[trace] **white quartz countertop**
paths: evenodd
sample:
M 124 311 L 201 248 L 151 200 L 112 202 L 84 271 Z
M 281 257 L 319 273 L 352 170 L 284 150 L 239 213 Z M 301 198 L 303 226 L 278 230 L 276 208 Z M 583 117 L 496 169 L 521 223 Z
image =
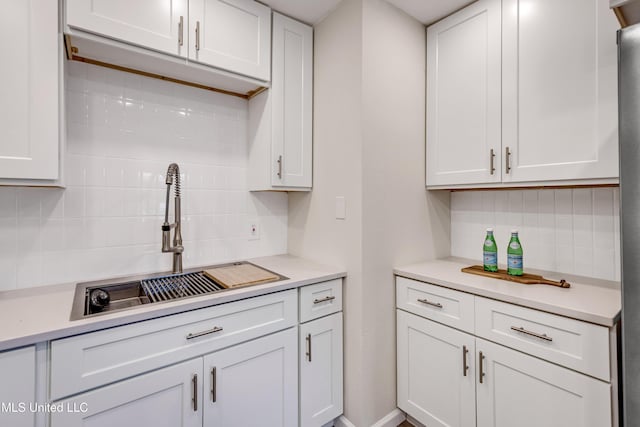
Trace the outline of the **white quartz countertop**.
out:
M 70 316 L 76 284 L 68 284 L 0 292 L 0 351 L 63 337 L 112 327 L 233 301 L 303 286 L 346 276 L 346 272 L 340 269 L 322 265 L 290 255 L 279 255 L 247 260 L 250 262 L 289 278 L 281 281 L 235 289 L 227 290 L 209 295 L 162 303 L 142 305 L 138 308 L 102 315 L 80 320 L 70 320 Z
M 565 278 L 571 285 L 570 289 L 546 285 L 527 285 L 461 272 L 461 268 L 482 263 L 477 261 L 453 258 L 437 260 L 399 267 L 393 270 L 396 275 L 429 283 L 477 295 L 544 311 L 604 326 L 611 327 L 617 322 L 621 309 L 621 295 L 619 282 L 615 282 L 527 269 L 529 273 L 540 274 L 549 279 L 558 281 Z

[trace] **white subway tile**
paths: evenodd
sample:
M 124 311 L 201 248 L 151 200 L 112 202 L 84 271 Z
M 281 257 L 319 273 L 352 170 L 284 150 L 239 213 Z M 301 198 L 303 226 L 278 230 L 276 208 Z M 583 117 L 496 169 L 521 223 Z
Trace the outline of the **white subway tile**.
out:
M 16 189 L 7 187 L 0 187 L 0 218 L 17 218 L 17 193 Z
M 287 195 L 283 193 L 253 196 L 247 190 L 246 170 L 248 162 L 247 103 L 243 100 L 86 64 L 73 62 L 67 64 L 66 85 L 67 147 L 65 162 L 66 189 L 0 188 L 0 231 L 12 250 L 4 251 L 0 247 L 0 270 L 3 274 L 2 289 L 105 278 L 116 275 L 169 270 L 172 256 L 160 252 L 161 236 L 160 226 L 164 218 L 166 168 L 170 162 L 180 163 L 183 179 L 183 225 L 186 268 L 195 264 L 213 264 L 247 256 L 261 256 L 286 252 Z M 245 232 L 249 213 L 261 223 L 261 240 L 249 241 Z M 471 216 L 470 228 L 477 227 L 478 219 Z M 173 222 L 173 206 L 169 218 Z
M 506 259 L 506 245 L 508 241 L 510 228 L 519 227 L 526 267 L 592 276 L 612 280 L 619 280 L 620 275 L 619 232 L 619 219 L 618 214 L 619 192 L 617 188 L 597 188 L 590 189 L 530 190 L 516 191 L 456 192 L 451 195 L 451 255 L 479 259 L 479 252 L 470 241 L 470 236 L 483 234 L 485 226 L 493 225 L 499 249 L 499 262 L 504 263 Z M 249 209 L 266 215 L 268 210 L 262 196 L 252 197 Z M 261 244 L 250 244 L 247 250 L 252 251 Z

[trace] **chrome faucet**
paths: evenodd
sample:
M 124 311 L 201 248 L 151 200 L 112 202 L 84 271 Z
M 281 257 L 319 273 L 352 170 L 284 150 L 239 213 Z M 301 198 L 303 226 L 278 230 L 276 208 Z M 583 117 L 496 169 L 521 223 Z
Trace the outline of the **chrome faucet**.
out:
M 179 167 L 175 162 L 169 165 L 166 176 L 166 182 L 167 188 L 166 195 L 165 218 L 162 228 L 162 252 L 169 252 L 173 253 L 173 273 L 182 273 L 183 269 L 182 264 L 182 254 L 185 248 L 182 246 L 181 225 L 180 187 L 180 174 Z M 168 219 L 170 189 L 173 182 L 175 176 L 174 220 L 174 224 L 169 224 Z M 170 230 L 174 228 L 173 246 L 171 246 L 171 241 Z

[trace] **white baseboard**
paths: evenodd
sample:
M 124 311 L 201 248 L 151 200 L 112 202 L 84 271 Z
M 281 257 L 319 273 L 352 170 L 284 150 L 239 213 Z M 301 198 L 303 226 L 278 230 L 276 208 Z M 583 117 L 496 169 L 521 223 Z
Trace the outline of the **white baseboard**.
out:
M 348 420 L 344 415 L 343 415 L 336 419 L 334 423 L 334 427 L 355 427 L 355 425 Z
M 371 427 L 396 427 L 406 419 L 406 414 L 397 408 L 373 424 Z M 335 420 L 334 427 L 356 427 L 353 423 L 348 420 L 343 414 L 342 416 Z
M 372 425 L 372 427 L 396 427 L 406 419 L 406 414 L 397 408 L 396 408 L 385 416 Z

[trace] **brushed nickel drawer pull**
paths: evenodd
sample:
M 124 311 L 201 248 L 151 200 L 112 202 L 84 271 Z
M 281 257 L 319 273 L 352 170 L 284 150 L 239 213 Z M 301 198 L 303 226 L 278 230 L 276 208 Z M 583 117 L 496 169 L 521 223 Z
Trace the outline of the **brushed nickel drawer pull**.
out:
M 189 340 L 203 336 L 223 331 L 223 327 L 217 327 L 217 326 L 213 328 L 212 329 L 196 333 L 189 333 L 186 337 L 187 340 Z
M 483 382 L 483 377 L 485 376 L 483 363 L 484 361 L 485 356 L 483 354 L 481 350 L 479 353 L 479 383 L 482 384 Z
M 279 179 L 282 179 L 282 156 L 281 154 L 278 158 L 277 162 L 278 164 L 278 170 L 277 175 Z
M 319 304 L 325 302 L 331 301 L 335 299 L 335 296 L 327 296 L 327 297 L 320 299 L 314 299 L 313 304 Z
M 505 156 L 506 174 L 510 174 L 509 173 L 511 169 L 510 160 L 511 152 L 508 146 L 505 149 Z
M 216 367 L 213 367 L 211 371 L 211 378 L 212 384 L 211 388 L 212 398 L 212 402 L 215 403 L 217 398 L 216 396 L 217 386 L 217 372 Z
M 308 361 L 310 362 L 312 361 L 311 350 L 311 334 L 308 334 L 306 338 L 307 348 L 306 356 L 308 357 Z
M 192 384 L 193 388 L 192 389 L 193 395 L 192 399 L 194 412 L 198 412 L 198 394 L 197 390 L 198 386 L 197 374 L 194 374 L 192 380 Z
M 426 299 L 417 299 L 418 302 L 439 308 L 443 308 L 443 305 L 440 303 L 430 301 Z
M 183 46 L 183 37 L 184 17 L 182 16 L 180 16 L 178 32 L 178 40 L 179 46 Z
M 466 346 L 464 344 L 463 347 L 463 376 L 467 377 L 467 372 L 469 368 L 469 367 L 467 364 L 467 358 L 468 350 Z
M 495 167 L 494 163 L 495 159 L 495 154 L 494 149 L 491 149 L 490 152 L 490 173 L 492 176 L 495 172 Z
M 549 342 L 553 341 L 552 337 L 550 337 L 545 334 L 541 334 L 524 329 L 524 327 L 519 327 L 511 326 L 511 328 L 510 329 L 515 331 L 544 340 Z
M 196 26 L 195 33 L 196 37 L 195 44 L 196 51 L 199 51 L 200 49 L 200 22 L 198 21 L 196 21 Z

